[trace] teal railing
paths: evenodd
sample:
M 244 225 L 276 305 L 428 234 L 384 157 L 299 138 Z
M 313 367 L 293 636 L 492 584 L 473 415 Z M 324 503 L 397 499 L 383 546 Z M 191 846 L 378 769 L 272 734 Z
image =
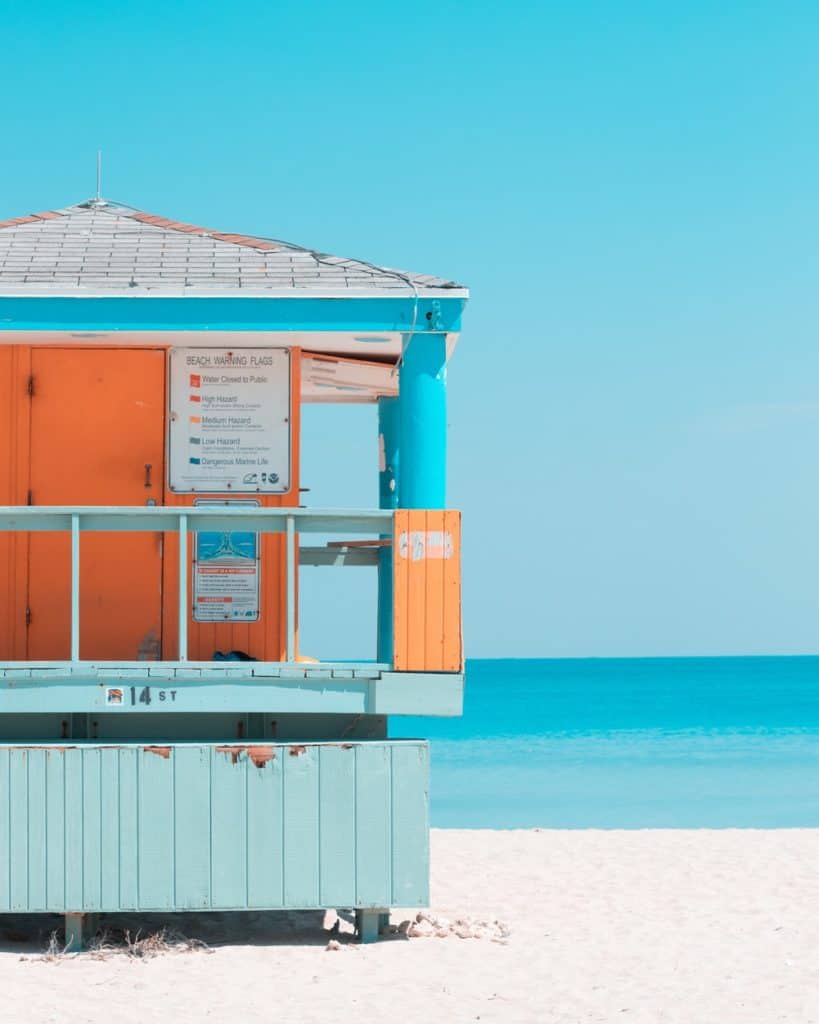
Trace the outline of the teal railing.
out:
M 83 532 L 148 532 L 177 533 L 179 538 L 179 617 L 178 662 L 188 662 L 189 577 L 188 570 L 188 537 L 190 533 L 244 531 L 266 534 L 283 533 L 286 537 L 286 662 L 295 662 L 296 604 L 296 575 L 298 565 L 378 565 L 378 547 L 349 546 L 337 541 L 325 546 L 299 547 L 297 564 L 296 537 L 305 534 L 343 536 L 357 535 L 375 538 L 392 535 L 392 510 L 333 510 L 296 508 L 196 507 L 140 506 L 132 507 L 0 507 L 0 532 L 68 532 L 71 537 L 71 664 L 80 663 L 80 582 L 81 574 L 80 539 Z

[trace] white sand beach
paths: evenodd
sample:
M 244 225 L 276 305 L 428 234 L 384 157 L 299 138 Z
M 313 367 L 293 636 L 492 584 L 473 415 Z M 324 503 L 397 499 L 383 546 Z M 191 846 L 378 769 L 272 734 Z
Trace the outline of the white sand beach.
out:
M 819 1022 L 819 830 L 726 831 L 433 831 L 432 915 L 452 922 L 447 938 L 391 938 L 365 948 L 349 941 L 345 923 L 338 936 L 340 949 L 330 951 L 321 915 L 213 915 L 177 921 L 187 935 L 207 940 L 213 951 L 168 953 L 141 960 L 117 953 L 98 960 L 92 954 L 42 959 L 31 926 L 42 934 L 44 919 L 0 918 L 0 1019 L 4 1022 L 144 1022 L 150 1020 L 244 1022 L 338 1022 L 372 1020 L 467 1022 L 683 1022 L 691 1024 Z M 508 940 L 461 938 L 454 934 L 455 919 L 487 920 L 487 933 L 497 935 L 496 918 L 509 926 Z M 157 918 L 142 918 L 142 924 L 155 929 Z M 394 913 L 393 923 L 411 915 Z

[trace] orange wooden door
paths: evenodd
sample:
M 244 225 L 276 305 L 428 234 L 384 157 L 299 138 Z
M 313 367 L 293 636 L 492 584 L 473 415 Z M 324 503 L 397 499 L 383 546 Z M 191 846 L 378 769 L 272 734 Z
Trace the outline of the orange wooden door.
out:
M 164 455 L 165 353 L 157 350 L 65 349 L 32 349 L 30 489 L 33 505 L 144 505 L 151 499 L 163 503 Z M 161 649 L 162 587 L 162 535 L 144 533 L 88 534 L 81 538 L 80 657 L 93 660 L 156 660 Z M 28 659 L 65 660 L 70 656 L 70 537 L 65 534 L 30 534 Z
M 30 371 L 30 353 L 27 347 L 0 345 L 0 442 L 3 446 L 0 462 L 0 505 L 25 505 L 27 499 L 28 477 L 29 410 L 28 383 Z M 0 660 L 24 660 L 26 655 L 26 616 L 28 535 L 4 531 L 0 536 Z

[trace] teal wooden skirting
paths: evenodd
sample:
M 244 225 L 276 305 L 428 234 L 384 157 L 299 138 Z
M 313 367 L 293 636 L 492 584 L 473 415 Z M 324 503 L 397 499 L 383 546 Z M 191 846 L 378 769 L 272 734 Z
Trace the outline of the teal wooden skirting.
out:
M 428 745 L 422 741 L 337 742 L 329 743 L 122 745 L 0 745 L 0 912 L 47 912 L 144 911 L 416 906 L 428 904 Z

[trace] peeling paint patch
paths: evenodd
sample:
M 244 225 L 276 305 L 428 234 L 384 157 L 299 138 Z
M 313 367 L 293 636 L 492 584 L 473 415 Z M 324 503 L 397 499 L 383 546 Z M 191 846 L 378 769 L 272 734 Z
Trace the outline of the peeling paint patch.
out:
M 137 661 L 155 661 L 159 660 L 161 652 L 161 645 L 157 630 L 153 627 L 143 638 L 137 650 Z
M 241 753 L 244 748 L 240 746 L 218 746 L 214 748 L 216 752 L 221 754 L 225 754 L 231 757 L 232 764 L 235 765 L 238 763 Z
M 229 755 L 233 764 L 237 764 L 244 753 L 254 766 L 261 769 L 270 761 L 276 759 L 276 752 L 272 746 L 233 745 L 231 746 L 219 746 L 215 747 L 216 752 Z
M 143 748 L 145 753 L 153 754 L 167 760 L 170 756 L 171 750 L 170 746 L 147 746 Z
M 290 756 L 297 757 L 301 755 L 306 753 L 307 749 L 305 745 L 297 745 L 295 746 L 291 746 L 289 752 Z
M 262 768 L 271 760 L 275 759 L 276 755 L 272 747 L 255 746 L 257 747 L 247 747 L 247 754 L 250 759 L 257 768 Z

